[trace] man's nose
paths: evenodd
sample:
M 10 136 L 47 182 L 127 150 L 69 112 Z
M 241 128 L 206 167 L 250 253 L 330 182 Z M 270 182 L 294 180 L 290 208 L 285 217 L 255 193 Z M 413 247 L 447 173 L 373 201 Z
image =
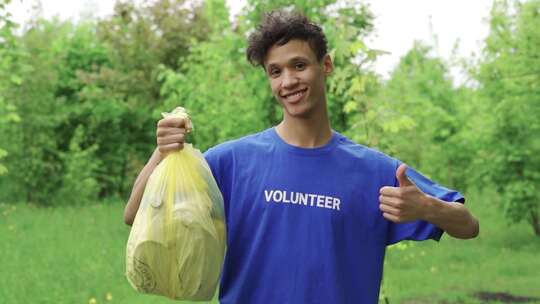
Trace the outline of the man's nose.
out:
M 299 83 L 299 79 L 297 75 L 295 73 L 288 71 L 284 71 L 282 85 L 282 87 L 286 88 L 290 88 L 295 86 Z

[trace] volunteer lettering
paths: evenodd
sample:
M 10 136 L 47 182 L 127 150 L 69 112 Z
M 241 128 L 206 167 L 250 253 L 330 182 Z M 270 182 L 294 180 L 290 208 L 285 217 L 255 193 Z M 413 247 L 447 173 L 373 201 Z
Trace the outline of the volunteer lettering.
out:
M 264 193 L 266 202 L 283 203 L 287 203 L 306 206 L 313 207 L 325 208 L 340 211 L 340 199 L 334 197 L 315 194 L 304 193 L 288 191 L 280 190 L 264 190 Z

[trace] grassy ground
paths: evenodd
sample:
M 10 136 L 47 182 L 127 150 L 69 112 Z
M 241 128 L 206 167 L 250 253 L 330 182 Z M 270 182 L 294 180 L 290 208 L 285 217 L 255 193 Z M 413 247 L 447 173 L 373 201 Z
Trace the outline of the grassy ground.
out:
M 479 292 L 504 293 L 514 295 L 540 298 L 540 239 L 534 235 L 530 226 L 525 223 L 512 226 L 507 225 L 497 205 L 496 195 L 489 195 L 489 200 L 479 195 L 468 196 L 467 206 L 480 221 L 481 231 L 478 238 L 471 240 L 456 240 L 445 234 L 439 243 L 433 241 L 404 243 L 409 247 L 403 250 L 394 247 L 388 250 L 385 269 L 384 290 L 391 303 L 483 303 L 472 295 Z M 532 301 L 528 303 L 536 303 L 540 301 Z
M 123 207 L 119 203 L 76 208 L 39 208 L 22 205 L 0 205 L 0 242 L 1 246 L 0 265 L 0 303 L 7 304 L 53 303 L 57 304 L 90 303 L 128 303 L 139 304 L 182 303 L 155 296 L 139 294 L 132 289 L 124 275 L 124 255 L 129 229 L 122 221 L 123 215 Z
M 75 208 L 38 208 L 26 205 L 14 205 L 0 204 L 0 303 L 70 303 L 143 303 L 147 304 L 172 303 L 169 299 L 139 294 L 131 289 L 124 276 L 124 254 L 129 228 L 122 223 L 122 206 L 117 203 Z M 444 236 L 440 243 L 430 241 L 415 244 L 405 249 L 391 248 L 388 253 L 384 281 L 385 291 L 390 303 L 480 303 L 471 296 L 476 291 L 505 292 L 515 295 L 540 297 L 540 239 L 533 236 L 530 227 L 524 224 L 508 228 L 492 202 L 472 197 L 470 206 L 481 221 L 481 236 L 474 241 L 457 241 Z

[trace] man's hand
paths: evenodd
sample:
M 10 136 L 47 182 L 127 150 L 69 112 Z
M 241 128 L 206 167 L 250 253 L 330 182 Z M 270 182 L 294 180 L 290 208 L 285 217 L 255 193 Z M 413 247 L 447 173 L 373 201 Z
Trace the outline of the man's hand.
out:
M 163 155 L 174 151 L 178 151 L 182 149 L 185 141 L 186 127 L 186 121 L 184 118 L 174 117 L 165 117 L 158 122 L 157 127 L 156 135 L 157 139 L 157 143 L 159 152 Z
M 429 204 L 428 196 L 424 193 L 412 182 L 408 178 L 405 174 L 407 167 L 405 164 L 401 164 L 396 171 L 396 177 L 399 183 L 399 187 L 394 187 L 386 186 L 381 188 L 379 197 L 380 205 L 380 209 L 383 213 L 384 218 L 397 223 L 413 221 L 425 218 L 425 214 L 427 207 Z

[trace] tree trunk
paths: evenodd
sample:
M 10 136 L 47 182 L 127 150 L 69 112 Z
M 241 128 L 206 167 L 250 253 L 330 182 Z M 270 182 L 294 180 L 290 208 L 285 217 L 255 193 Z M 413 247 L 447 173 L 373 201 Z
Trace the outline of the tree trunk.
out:
M 536 236 L 540 237 L 540 224 L 539 219 L 538 212 L 534 211 L 531 211 L 531 223 L 533 227 L 534 233 L 535 231 Z

